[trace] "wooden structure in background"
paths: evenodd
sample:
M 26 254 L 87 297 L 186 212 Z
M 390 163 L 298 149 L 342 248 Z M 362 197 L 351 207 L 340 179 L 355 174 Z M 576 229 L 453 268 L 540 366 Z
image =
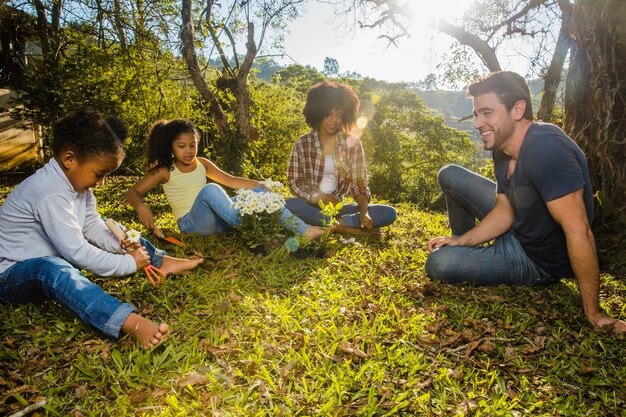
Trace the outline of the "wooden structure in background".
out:
M 31 170 L 36 166 L 41 165 L 43 161 L 43 156 L 40 131 L 38 127 L 34 126 L 30 121 L 17 120 L 10 118 L 10 110 L 11 106 L 10 99 L 13 93 L 7 89 L 0 89 L 0 172 L 4 172 L 18 170 Z

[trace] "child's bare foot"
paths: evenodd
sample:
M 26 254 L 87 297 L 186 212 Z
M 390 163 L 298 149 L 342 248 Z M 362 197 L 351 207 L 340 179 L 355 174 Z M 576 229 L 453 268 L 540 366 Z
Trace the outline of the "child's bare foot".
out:
M 191 270 L 195 268 L 205 260 L 202 258 L 192 258 L 188 259 L 176 258 L 168 256 L 163 257 L 163 263 L 159 269 L 166 275 L 169 274 L 176 274 L 184 272 Z
M 168 325 L 164 323 L 158 325 L 155 323 L 135 313 L 131 313 L 125 322 L 122 327 L 122 332 L 130 335 L 135 338 L 142 347 L 147 349 L 155 346 L 164 340 L 169 331 Z
M 320 237 L 326 233 L 326 230 L 320 227 L 316 226 L 308 226 L 306 230 L 304 232 L 304 236 L 312 240 L 316 239 Z

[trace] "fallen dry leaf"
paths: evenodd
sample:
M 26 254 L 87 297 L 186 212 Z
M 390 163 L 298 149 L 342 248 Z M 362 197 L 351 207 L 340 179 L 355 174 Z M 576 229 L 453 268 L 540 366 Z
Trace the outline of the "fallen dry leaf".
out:
M 135 406 L 143 402 L 147 399 L 148 399 L 149 395 L 146 390 L 135 390 L 129 397 L 129 401 L 130 399 L 131 404 L 135 405 Z
M 364 352 L 357 347 L 354 346 L 348 342 L 343 341 L 345 342 L 341 342 L 338 348 L 340 352 L 345 353 L 356 356 L 360 358 L 367 358 L 370 356 Z
M 581 366 L 580 370 L 580 374 L 583 375 L 589 375 L 596 372 L 599 369 L 595 367 Z
M 184 376 L 176 381 L 176 386 L 180 388 L 186 387 L 188 385 L 192 386 L 201 385 L 205 385 L 209 383 L 209 379 L 205 375 L 193 372 Z

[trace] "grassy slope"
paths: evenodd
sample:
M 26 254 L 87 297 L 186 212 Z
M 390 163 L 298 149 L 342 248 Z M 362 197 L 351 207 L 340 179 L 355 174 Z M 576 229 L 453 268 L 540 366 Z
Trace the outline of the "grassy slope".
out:
M 425 242 L 431 236 L 446 233 L 446 218 L 441 214 L 421 212 L 412 206 L 398 206 L 400 218 L 382 241 L 361 241 L 362 246 L 332 242 L 328 258 L 298 260 L 279 252 L 268 256 L 254 255 L 243 247 L 235 234 L 191 240 L 186 252 L 206 255 L 204 266 L 185 276 L 172 277 L 162 286 L 154 289 L 142 274 L 121 278 L 92 278 L 112 294 L 137 306 L 140 314 L 169 323 L 175 331 L 165 344 L 150 352 L 139 350 L 127 337 L 117 342 L 91 331 L 54 302 L 41 306 L 0 306 L 0 415 L 9 414 L 45 397 L 47 415 L 100 416 L 163 415 L 267 416 L 498 415 L 626 415 L 626 364 L 624 342 L 592 331 L 583 318 L 575 284 L 566 281 L 548 288 L 480 288 L 432 283 L 424 276 Z M 101 213 L 137 227 L 132 211 L 120 204 L 128 179 L 116 178 L 98 192 Z M 624 273 L 603 274 L 603 307 L 626 320 Z M 151 205 L 164 214 L 168 206 L 154 194 Z M 171 215 L 161 215 L 166 227 L 173 227 Z M 12 187 L 0 186 L 0 202 Z

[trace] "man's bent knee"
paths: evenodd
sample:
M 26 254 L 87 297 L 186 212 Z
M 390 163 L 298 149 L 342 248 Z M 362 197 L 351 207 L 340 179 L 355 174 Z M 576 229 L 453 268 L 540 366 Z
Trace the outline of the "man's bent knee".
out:
M 453 164 L 449 164 L 442 167 L 439 171 L 437 177 L 438 182 L 444 189 L 448 185 L 452 183 L 464 169 L 461 166 Z

